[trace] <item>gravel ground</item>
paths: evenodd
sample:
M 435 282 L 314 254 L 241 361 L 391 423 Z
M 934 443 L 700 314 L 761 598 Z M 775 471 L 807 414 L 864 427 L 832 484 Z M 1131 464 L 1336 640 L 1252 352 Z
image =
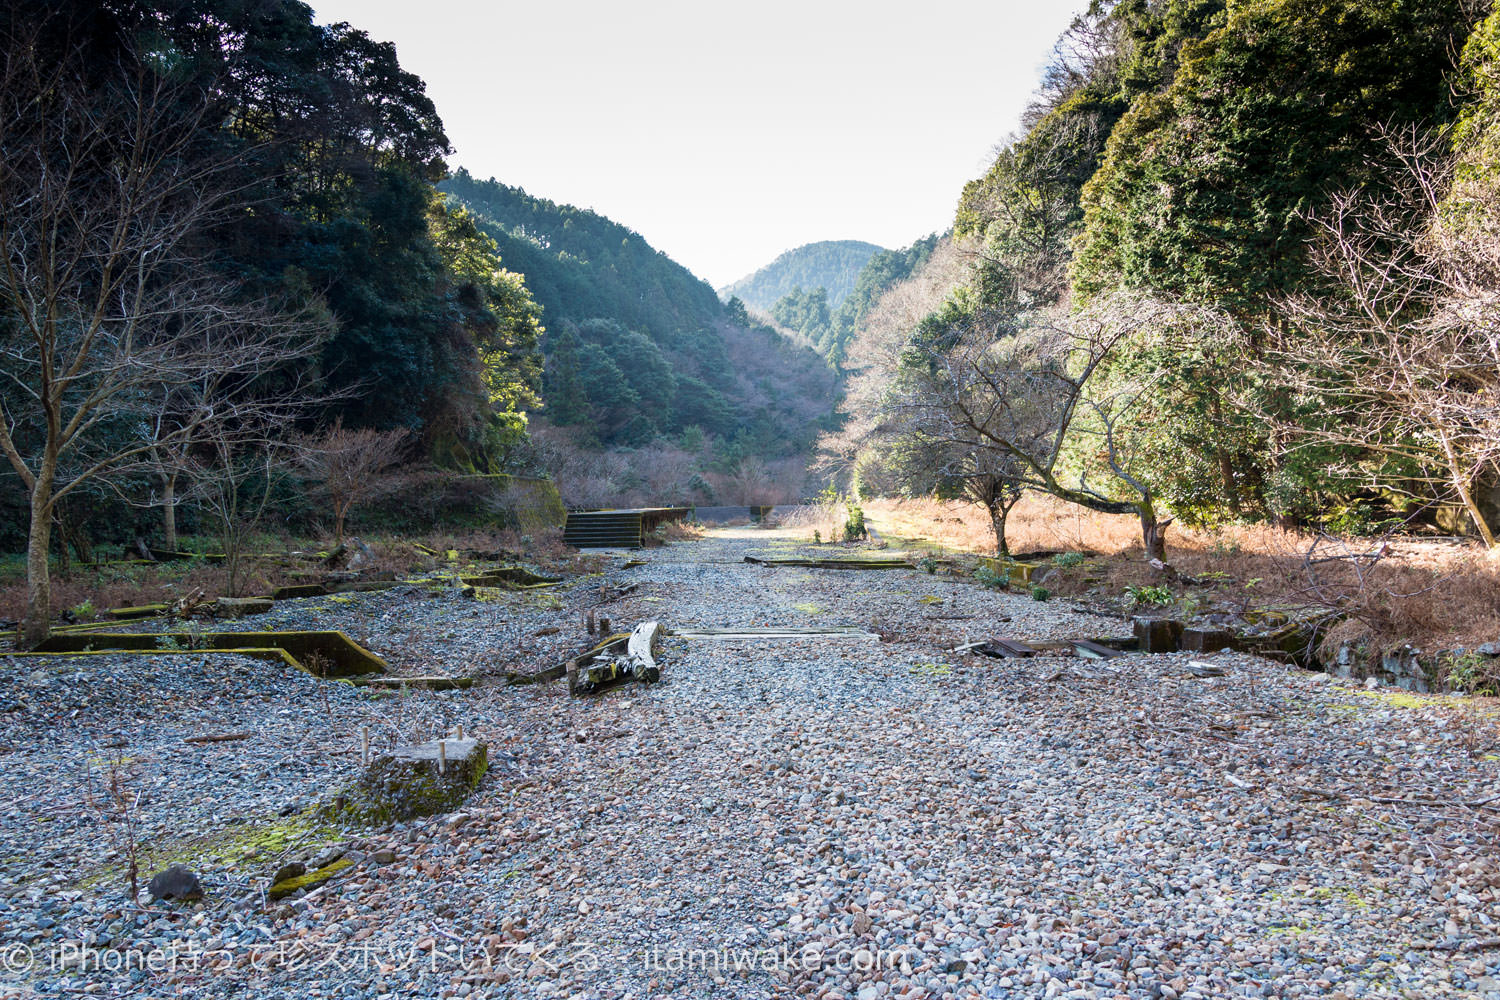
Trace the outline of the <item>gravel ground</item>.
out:
M 1214 654 L 1224 677 L 1194 678 L 1186 654 L 1090 661 L 1058 656 L 999 661 L 949 652 L 965 639 L 1105 636 L 1122 623 L 916 571 L 803 570 L 744 565 L 744 554 L 794 555 L 791 533 L 732 527 L 643 555 L 647 565 L 581 578 L 565 588 L 474 601 L 418 588 L 282 604 L 240 628 L 340 627 L 407 674 L 475 674 L 488 681 L 468 691 L 380 695 L 229 655 L 0 659 L 0 995 L 340 997 L 823 998 L 1500 997 L 1497 714 L 1494 704 L 1362 690 L 1244 654 Z M 459 721 L 490 744 L 491 769 L 462 812 L 373 831 L 312 828 L 297 813 L 355 775 L 360 726 L 384 742 L 425 738 Z M 505 688 L 492 674 L 550 666 L 587 643 L 578 619 L 593 608 L 623 627 L 657 617 L 670 627 L 858 626 L 881 639 L 666 640 L 662 683 L 574 700 L 561 683 Z M 101 789 L 119 772 L 149 860 L 186 860 L 208 893 L 197 906 L 130 906 L 117 856 L 123 824 Z M 330 845 L 356 863 L 331 883 L 292 900 L 269 904 L 261 892 L 279 863 L 326 853 Z M 236 743 L 186 744 L 188 735 L 251 731 Z M 635 592 L 600 606 L 600 586 L 634 583 Z

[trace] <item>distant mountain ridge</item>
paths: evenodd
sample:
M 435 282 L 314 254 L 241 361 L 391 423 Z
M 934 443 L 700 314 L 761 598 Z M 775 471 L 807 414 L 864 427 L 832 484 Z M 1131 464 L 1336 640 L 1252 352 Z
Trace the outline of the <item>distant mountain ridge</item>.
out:
M 820 287 L 826 289 L 829 308 L 837 309 L 853 290 L 861 271 L 874 255 L 885 248 L 855 239 L 811 243 L 783 253 L 769 264 L 718 291 L 721 298 L 739 297 L 747 306 L 768 312 L 775 303 L 799 288 L 809 292 Z

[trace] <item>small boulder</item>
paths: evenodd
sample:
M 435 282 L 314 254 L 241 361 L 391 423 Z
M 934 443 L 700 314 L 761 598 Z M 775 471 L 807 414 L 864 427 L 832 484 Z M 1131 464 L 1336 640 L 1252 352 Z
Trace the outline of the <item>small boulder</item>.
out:
M 1198 678 L 1206 678 L 1227 676 L 1227 669 L 1224 665 L 1198 660 L 1188 662 L 1187 669 L 1191 675 Z
M 200 880 L 192 871 L 180 864 L 175 864 L 153 876 L 148 886 L 148 890 L 152 897 L 159 900 L 172 900 L 182 902 L 196 901 L 203 898 L 204 893 Z

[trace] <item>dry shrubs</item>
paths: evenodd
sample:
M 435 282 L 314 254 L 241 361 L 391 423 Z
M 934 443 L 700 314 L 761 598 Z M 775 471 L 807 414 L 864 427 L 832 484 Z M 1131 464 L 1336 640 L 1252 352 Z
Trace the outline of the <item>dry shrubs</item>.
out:
M 1167 539 L 1171 562 L 1182 575 L 1200 581 L 1196 589 L 1204 598 L 1229 606 L 1298 605 L 1338 610 L 1346 619 L 1326 636 L 1324 646 L 1348 640 L 1380 650 L 1408 643 L 1428 650 L 1464 647 L 1500 640 L 1500 560 L 1473 544 L 1405 537 L 1388 541 L 1378 560 L 1357 557 L 1376 551 L 1382 540 L 1358 538 L 1335 540 L 1263 524 L 1209 530 L 1173 529 Z M 1047 586 L 1059 595 L 1078 595 L 1092 591 L 1116 597 L 1128 587 L 1158 584 L 1163 581 L 1142 559 L 1139 529 L 1133 516 L 1097 514 L 1045 496 L 1027 495 L 1010 517 L 1011 549 L 1019 554 L 1076 551 L 1096 556 L 1075 569 L 1049 576 Z M 879 529 L 904 537 L 928 539 L 959 552 L 988 553 L 994 544 L 986 512 L 976 504 L 922 500 L 880 500 L 866 503 L 867 513 Z

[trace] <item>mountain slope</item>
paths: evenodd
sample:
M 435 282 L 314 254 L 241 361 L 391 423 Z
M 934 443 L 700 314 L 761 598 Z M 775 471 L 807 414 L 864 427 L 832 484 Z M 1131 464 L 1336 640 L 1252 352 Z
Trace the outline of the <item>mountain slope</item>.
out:
M 723 318 L 723 309 L 711 286 L 649 245 L 641 235 L 595 212 L 531 196 L 521 189 L 490 181 L 479 181 L 462 168 L 438 187 L 464 204 L 479 220 L 486 233 L 496 240 L 504 267 L 528 276 L 528 286 L 550 324 L 606 317 L 625 326 L 658 336 L 713 323 Z
M 849 345 L 866 316 L 883 294 L 906 279 L 925 263 L 939 243 L 940 236 L 933 234 L 904 249 L 880 251 L 872 255 L 860 272 L 850 293 L 838 307 L 830 308 L 822 289 L 796 289 L 773 304 L 769 313 L 784 328 L 796 331 L 836 368 L 842 366 Z
M 578 444 L 591 447 L 641 447 L 663 439 L 695 443 L 708 438 L 720 456 L 785 457 L 809 451 L 819 430 L 833 425 L 836 380 L 816 353 L 742 317 L 729 315 L 710 286 L 651 246 L 637 233 L 595 212 L 534 197 L 522 190 L 460 171 L 440 187 L 472 213 L 479 227 L 496 241 L 503 267 L 521 273 L 543 311 L 545 370 L 543 420 L 569 431 Z
M 735 295 L 749 306 L 767 312 L 775 303 L 798 288 L 810 292 L 818 288 L 826 289 L 828 307 L 836 310 L 853 289 L 861 271 L 873 256 L 884 248 L 862 241 L 844 240 L 813 243 L 788 251 L 755 272 L 719 290 L 720 296 L 725 299 Z

